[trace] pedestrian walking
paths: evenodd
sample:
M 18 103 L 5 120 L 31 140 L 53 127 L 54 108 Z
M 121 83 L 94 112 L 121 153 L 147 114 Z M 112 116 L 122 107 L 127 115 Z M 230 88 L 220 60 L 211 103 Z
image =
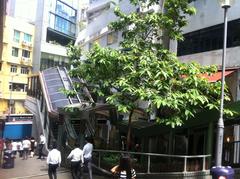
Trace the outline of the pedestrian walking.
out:
M 57 150 L 57 144 L 54 142 L 52 146 L 52 149 L 48 154 L 47 158 L 48 170 L 49 179 L 57 179 L 57 175 L 56 171 L 59 166 L 60 166 L 61 162 L 61 154 L 59 150 Z
M 87 168 L 89 177 L 89 179 L 92 179 L 92 157 L 93 145 L 93 141 L 92 137 L 87 137 L 86 139 L 87 143 L 84 145 L 83 149 L 84 163 L 84 167 Z
M 22 142 L 23 141 L 19 140 L 17 142 L 17 147 L 20 159 L 23 155 L 23 149 Z
M 23 153 L 23 160 L 27 160 L 28 158 L 30 148 L 31 144 L 29 139 L 27 138 L 29 137 L 24 137 L 26 138 L 22 141 Z
M 136 179 L 136 173 L 134 169 L 133 169 L 131 164 L 131 160 L 129 156 L 123 156 L 120 158 L 120 162 L 119 165 L 116 166 L 111 169 L 111 171 L 113 174 L 118 176 L 118 179 Z
M 40 135 L 39 148 L 39 155 L 38 159 L 41 159 L 43 157 L 44 158 L 43 152 L 43 148 L 46 142 L 46 139 L 44 135 L 43 134 L 42 132 Z
M 14 156 L 17 154 L 18 148 L 17 147 L 18 143 L 17 142 L 12 140 L 12 144 L 11 142 L 12 148 L 12 152 Z
M 74 179 L 78 179 L 82 178 L 82 165 L 84 161 L 83 155 L 83 151 L 80 149 L 80 145 L 79 143 L 75 143 L 75 147 L 70 153 L 67 158 L 71 160 L 71 170 L 72 178 Z
M 30 154 L 31 159 L 34 155 L 35 150 L 37 145 L 37 143 L 34 138 L 35 137 L 31 137 L 30 144 L 31 142 L 30 153 Z

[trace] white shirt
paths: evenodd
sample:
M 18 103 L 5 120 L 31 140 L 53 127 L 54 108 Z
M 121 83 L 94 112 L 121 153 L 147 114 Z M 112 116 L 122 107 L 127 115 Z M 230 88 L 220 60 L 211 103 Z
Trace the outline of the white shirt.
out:
M 17 151 L 17 147 L 18 143 L 16 142 L 12 142 L 12 151 Z
M 83 152 L 80 148 L 76 148 L 72 150 L 70 154 L 69 154 L 67 158 L 70 159 L 71 159 L 72 162 L 76 162 L 81 161 L 83 164 L 84 162 L 83 156 Z
M 19 150 L 23 150 L 23 147 L 22 142 L 17 142 L 17 145 Z
M 45 144 L 46 140 L 45 136 L 44 135 L 40 135 L 40 144 Z
M 56 150 L 58 149 L 53 149 L 48 153 L 47 160 L 47 164 L 60 164 L 61 162 L 61 155 L 60 151 Z
M 31 143 L 30 142 L 30 141 L 26 139 L 27 140 L 23 140 L 22 143 L 23 148 L 30 148 Z
M 83 152 L 84 158 L 87 158 L 88 159 L 92 157 L 93 145 L 90 143 L 86 143 L 88 144 L 85 144 L 83 148 Z

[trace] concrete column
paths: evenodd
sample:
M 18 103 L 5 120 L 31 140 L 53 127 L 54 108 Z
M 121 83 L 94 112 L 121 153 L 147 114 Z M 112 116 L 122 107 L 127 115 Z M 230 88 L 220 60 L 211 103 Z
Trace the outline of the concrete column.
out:
M 213 124 L 214 126 L 213 122 L 210 122 L 208 126 L 207 137 L 208 135 L 207 141 L 206 154 L 210 154 L 212 155 L 213 138 L 213 132 L 214 134 L 213 128 Z M 209 168 L 211 165 L 212 157 L 209 157 L 208 160 L 206 160 L 208 164 Z

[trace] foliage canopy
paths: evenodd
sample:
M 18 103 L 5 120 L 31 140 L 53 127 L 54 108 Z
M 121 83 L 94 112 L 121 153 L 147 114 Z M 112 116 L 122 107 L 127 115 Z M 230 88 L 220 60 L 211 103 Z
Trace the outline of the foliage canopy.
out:
M 79 60 L 81 52 L 77 46 L 70 46 L 68 53 L 74 67 L 70 72 L 70 76 L 83 78 L 87 82 L 81 85 L 91 86 L 92 91 L 100 96 L 105 97 L 107 103 L 114 105 L 118 111 L 126 113 L 131 112 L 136 108 L 139 100 L 145 101 L 149 104 L 147 111 L 151 111 L 156 106 L 158 110 L 158 116 L 157 121 L 173 127 L 177 125 L 182 125 L 184 121 L 194 116 L 201 109 L 219 109 L 220 92 L 221 86 L 220 82 L 213 83 L 209 83 L 207 79 L 200 77 L 204 73 L 210 74 L 217 71 L 216 66 L 202 66 L 194 62 L 188 63 L 181 63 L 177 58 L 175 53 L 170 52 L 165 42 L 169 40 L 183 40 L 181 28 L 186 25 L 186 17 L 195 13 L 195 9 L 190 7 L 187 0 L 166 0 L 161 2 L 158 10 L 151 10 L 144 12 L 133 12 L 129 14 L 125 14 L 121 12 L 120 8 L 115 7 L 115 13 L 118 18 L 116 22 L 110 23 L 109 28 L 115 31 L 121 31 L 123 39 L 120 44 L 121 49 L 115 49 L 107 47 L 102 47 L 97 44 L 87 53 L 84 60 Z M 133 4 L 142 8 L 150 8 L 154 5 L 159 5 L 159 0 L 150 0 L 146 2 L 139 0 L 130 0 Z M 226 94 L 224 99 L 229 100 L 229 98 Z M 82 88 L 79 84 L 76 88 Z

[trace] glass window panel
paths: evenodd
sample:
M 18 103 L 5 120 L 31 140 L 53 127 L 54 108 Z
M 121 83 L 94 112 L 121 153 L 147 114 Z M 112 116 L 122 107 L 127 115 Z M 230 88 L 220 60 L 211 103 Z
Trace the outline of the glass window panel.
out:
M 11 65 L 10 70 L 10 72 L 15 73 L 17 73 L 17 66 L 15 65 Z
M 13 41 L 19 43 L 20 37 L 20 31 L 14 30 L 14 32 Z
M 56 8 L 56 14 L 74 23 L 76 23 L 76 10 L 74 10 L 74 9 L 59 1 L 57 1 Z
M 118 40 L 118 32 L 109 32 L 111 33 L 107 34 L 107 45 L 110 45 L 116 43 Z
M 10 81 L 9 85 L 9 89 L 13 91 L 25 92 L 26 90 L 26 88 L 27 84 L 17 83 L 11 83 Z
M 75 24 L 72 23 L 60 17 L 57 17 L 56 15 L 55 24 L 55 29 L 63 33 L 73 36 L 75 35 L 75 26 L 76 28 Z
M 24 41 L 27 42 L 31 42 L 32 40 L 32 36 L 30 34 L 24 33 Z
M 22 57 L 29 58 L 30 58 L 30 51 L 26 50 L 22 50 Z
M 29 72 L 28 68 L 26 67 L 21 67 L 21 74 L 28 74 Z
M 12 56 L 18 57 L 18 48 L 12 47 Z

